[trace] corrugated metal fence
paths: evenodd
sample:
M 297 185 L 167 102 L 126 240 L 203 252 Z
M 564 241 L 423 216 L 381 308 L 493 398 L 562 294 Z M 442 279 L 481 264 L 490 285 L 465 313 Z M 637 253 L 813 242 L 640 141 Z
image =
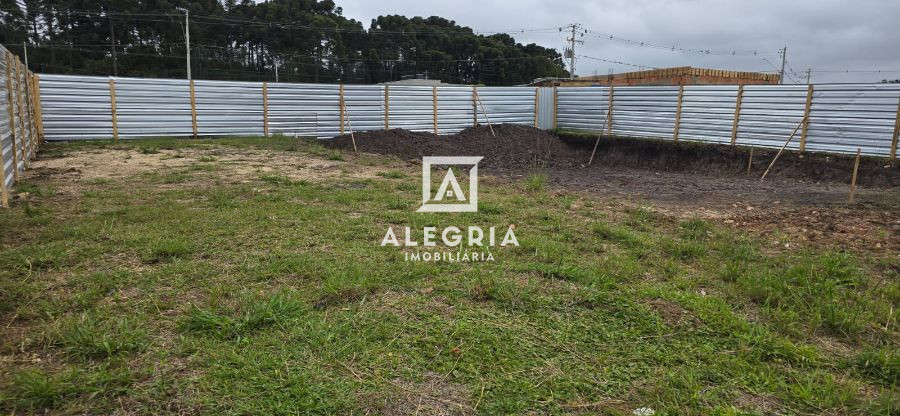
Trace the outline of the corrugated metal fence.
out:
M 694 86 L 567 87 L 556 90 L 555 128 L 598 132 L 602 130 L 615 135 L 775 148 L 780 148 L 796 129 L 795 135 L 787 149 L 852 154 L 861 149 L 862 154 L 895 158 L 900 124 L 900 84 L 827 84 L 823 85 L 716 85 Z
M 81 76 L 41 75 L 40 86 L 46 139 L 59 140 L 115 137 L 282 134 L 326 138 L 353 131 L 401 128 L 415 131 L 451 134 L 478 123 L 513 123 L 539 127 L 608 132 L 615 135 L 775 148 L 781 147 L 794 130 L 798 130 L 788 149 L 854 154 L 859 147 L 865 155 L 894 157 L 900 120 L 900 85 L 885 84 L 785 85 L 733 85 L 534 88 L 528 87 L 408 86 L 303 84 L 91 77 Z
M 40 120 L 40 105 L 36 97 L 39 95 L 37 77 L 26 68 L 19 59 L 0 45 L 0 166 L 0 205 L 7 207 L 9 202 L 9 190 L 19 179 L 22 172 L 26 169 L 38 146 L 42 135 Z
M 354 131 L 400 128 L 416 131 L 450 134 L 479 123 L 506 123 L 535 125 L 537 87 L 402 86 L 303 84 L 124 78 L 111 78 L 46 74 L 41 76 L 40 82 L 46 140 L 208 135 L 212 136 L 280 134 L 326 138 Z

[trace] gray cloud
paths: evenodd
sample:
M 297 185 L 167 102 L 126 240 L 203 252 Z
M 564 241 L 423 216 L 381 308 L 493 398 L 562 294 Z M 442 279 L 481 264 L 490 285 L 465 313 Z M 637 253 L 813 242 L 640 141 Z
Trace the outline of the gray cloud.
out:
M 805 69 L 812 68 L 812 82 L 875 82 L 885 78 L 900 79 L 900 72 L 886 73 L 857 72 L 853 73 L 818 72 L 832 70 L 900 70 L 900 33 L 897 29 L 897 18 L 900 14 L 900 2 L 871 0 L 846 1 L 832 0 L 759 0 L 755 1 L 699 0 L 668 1 L 664 0 L 570 0 L 544 1 L 530 0 L 512 1 L 460 0 L 433 2 L 414 0 L 377 1 L 357 0 L 337 0 L 347 17 L 361 21 L 367 29 L 372 18 L 386 14 L 399 14 L 409 16 L 440 16 L 482 32 L 508 31 L 521 43 L 536 43 L 563 51 L 565 35 L 559 32 L 515 33 L 519 29 L 552 28 L 576 22 L 593 31 L 612 34 L 622 38 L 693 49 L 760 51 L 760 56 L 711 56 L 632 46 L 608 40 L 584 36 L 585 44 L 577 47 L 577 54 L 653 67 L 690 66 L 735 70 L 776 71 L 774 67 L 761 58 L 765 57 L 776 66 L 780 66 L 780 57 L 774 52 L 787 45 L 789 65 L 805 83 Z M 586 75 L 630 71 L 638 68 L 580 58 L 577 64 L 578 75 Z

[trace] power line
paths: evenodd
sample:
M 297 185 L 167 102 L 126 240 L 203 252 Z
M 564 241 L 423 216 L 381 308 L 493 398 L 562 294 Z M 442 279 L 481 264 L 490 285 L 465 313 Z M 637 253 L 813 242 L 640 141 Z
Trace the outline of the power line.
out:
M 634 67 L 638 68 L 642 68 L 659 69 L 659 68 L 651 66 L 634 64 L 620 61 L 594 57 L 590 56 L 582 55 L 577 56 L 593 60 L 622 65 Z
M 723 56 L 748 56 L 771 55 L 778 53 L 776 52 L 743 51 L 733 50 L 694 49 L 678 47 L 674 45 L 666 45 L 629 39 L 616 36 L 611 34 L 597 32 L 586 28 L 584 33 L 589 36 L 601 39 L 613 41 L 633 46 L 643 47 L 676 52 L 710 55 Z

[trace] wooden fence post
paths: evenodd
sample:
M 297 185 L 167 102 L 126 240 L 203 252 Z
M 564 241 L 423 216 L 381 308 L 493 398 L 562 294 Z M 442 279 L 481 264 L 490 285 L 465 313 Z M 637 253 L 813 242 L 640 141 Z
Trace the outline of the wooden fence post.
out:
M 897 110 L 894 127 L 890 154 L 891 161 L 895 160 L 897 151 L 898 143 L 898 136 L 900 136 L 900 99 L 898 99 L 898 103 Z
M 26 107 L 27 114 L 29 121 L 29 134 L 31 138 L 30 149 L 29 148 L 30 157 L 33 158 L 37 151 L 37 144 L 38 138 L 36 122 L 35 121 L 33 83 L 33 78 L 26 65 L 25 71 Z
M 192 123 L 192 132 L 194 137 L 198 136 L 197 114 L 196 107 L 196 103 L 195 86 L 194 81 L 192 78 L 189 82 L 190 103 L 191 107 Z
M 553 89 L 553 130 L 558 129 L 558 86 L 554 86 Z
M 20 60 L 16 59 L 16 88 L 18 108 L 18 112 L 20 124 L 20 130 L 22 141 L 20 149 L 21 151 L 21 159 L 23 162 L 25 168 L 27 168 L 29 164 L 29 160 L 27 152 L 30 146 L 31 141 L 25 130 L 27 121 L 23 109 L 24 105 L 23 100 L 23 92 L 21 68 L 22 65 Z
M 39 75 L 33 74 L 34 106 L 36 114 L 36 122 L 38 134 L 38 144 L 43 143 L 44 139 L 44 135 L 42 115 L 42 108 L 41 104 L 40 81 Z
M 539 126 L 539 99 L 540 87 L 536 87 L 535 89 L 534 106 L 534 115 L 533 126 L 536 128 L 540 127 Z
M 680 129 L 680 122 L 682 110 L 683 97 L 684 93 L 684 86 L 680 84 L 678 94 L 676 112 L 675 118 L 675 122 L 673 134 L 673 138 L 674 142 L 678 142 L 679 133 Z
M 339 115 L 340 119 L 339 124 L 339 134 L 342 135 L 344 134 L 345 111 L 344 92 L 344 86 L 342 82 L 339 86 Z
M 614 86 L 610 85 L 608 95 L 608 108 L 606 124 L 607 126 L 607 135 L 611 135 L 613 119 L 613 114 L 614 92 Z
M 808 87 L 807 95 L 805 105 L 803 124 L 801 135 L 799 143 L 798 152 L 801 153 L 804 151 L 807 138 L 808 127 L 810 120 L 810 113 L 814 90 L 814 87 L 811 83 Z
M 262 85 L 263 110 L 263 124 L 264 136 L 269 137 L 268 109 L 268 101 L 267 82 L 264 81 Z
M 7 98 L 9 118 L 10 132 L 12 148 L 14 182 L 18 182 L 19 178 L 18 171 L 18 143 L 21 139 L 16 132 L 16 122 L 14 110 L 14 100 L 12 78 L 12 64 L 13 58 L 11 53 L 7 52 L 6 57 L 6 70 L 7 92 Z
M 438 127 L 438 110 L 437 93 L 436 86 L 432 86 L 433 109 L 433 122 L 434 134 L 437 135 L 439 134 Z
M 478 125 L 478 110 L 476 96 L 477 98 L 477 86 L 473 86 L 472 93 L 472 98 L 473 120 L 473 127 L 477 127 Z
M 744 90 L 744 85 L 740 84 L 738 88 L 735 107 L 731 137 L 731 142 L 730 142 L 732 146 L 736 145 L 736 141 L 737 137 L 742 103 L 742 99 Z
M 384 93 L 384 107 L 385 111 L 384 116 L 384 130 L 390 130 L 389 123 L 389 86 L 385 84 Z
M 109 90 L 111 110 L 111 114 L 112 130 L 113 134 L 114 142 L 118 141 L 117 115 L 116 94 L 116 90 L 115 83 L 114 79 L 110 78 L 108 82 L 109 84 Z

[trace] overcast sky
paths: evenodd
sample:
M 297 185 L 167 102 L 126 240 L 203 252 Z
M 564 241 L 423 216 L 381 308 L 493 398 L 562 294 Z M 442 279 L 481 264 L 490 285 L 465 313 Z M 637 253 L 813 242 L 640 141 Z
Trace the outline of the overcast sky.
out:
M 508 31 L 520 43 L 536 43 L 562 51 L 565 46 L 565 34 L 554 31 L 516 33 L 517 30 L 557 28 L 571 23 L 579 23 L 593 32 L 613 35 L 622 38 L 689 49 L 720 51 L 759 51 L 757 56 L 716 56 L 635 46 L 587 35 L 582 38 L 584 45 L 576 45 L 576 54 L 650 67 L 688 66 L 749 71 L 777 71 L 782 61 L 777 51 L 787 45 L 787 64 L 797 75 L 789 73 L 786 82 L 806 82 L 806 68 L 812 68 L 812 82 L 872 82 L 900 78 L 900 1 L 892 0 L 780 0 L 731 1 L 727 0 L 561 0 L 549 1 L 527 0 L 449 0 L 437 1 L 407 0 L 378 1 L 365 0 L 336 0 L 346 16 L 361 21 L 367 29 L 377 15 L 398 14 L 409 16 L 441 16 L 480 32 Z M 632 71 L 640 68 L 582 58 L 576 61 L 577 75 L 589 75 Z M 859 72 L 847 73 L 820 71 L 869 70 L 896 71 L 889 73 Z

